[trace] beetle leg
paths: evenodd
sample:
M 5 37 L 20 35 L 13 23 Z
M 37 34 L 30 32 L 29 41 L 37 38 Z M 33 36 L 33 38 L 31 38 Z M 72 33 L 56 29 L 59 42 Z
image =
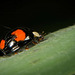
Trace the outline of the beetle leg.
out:
M 28 50 L 29 49 L 27 45 L 25 48 L 25 50 Z
M 33 41 L 32 42 L 34 45 L 39 44 L 37 42 Z
M 38 43 L 39 42 L 44 39 L 43 35 L 42 37 L 38 39 Z
M 15 53 L 15 55 L 19 53 L 15 52 L 14 55 Z

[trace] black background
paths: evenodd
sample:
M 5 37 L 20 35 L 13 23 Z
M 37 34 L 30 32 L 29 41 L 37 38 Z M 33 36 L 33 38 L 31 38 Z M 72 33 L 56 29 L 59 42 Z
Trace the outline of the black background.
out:
M 33 1 L 34 2 L 27 0 L 29 1 L 21 1 L 23 0 L 17 1 L 12 0 L 10 1 L 1 1 L 0 4 L 0 38 L 7 33 L 7 32 L 16 27 L 28 27 L 35 30 L 39 32 L 45 31 L 47 33 L 52 32 L 65 27 L 73 25 L 75 22 L 75 8 L 74 4 L 75 5 L 73 1 L 62 1 L 64 0 L 56 1 L 54 0 L 50 1 L 46 2 L 48 1 L 37 1 L 39 0 L 35 1 L 37 0 Z

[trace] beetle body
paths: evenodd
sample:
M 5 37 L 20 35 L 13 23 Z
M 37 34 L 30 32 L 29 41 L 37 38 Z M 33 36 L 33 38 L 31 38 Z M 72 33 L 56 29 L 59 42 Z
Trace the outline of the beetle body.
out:
M 13 53 L 19 50 L 19 49 L 25 45 L 26 45 L 36 38 L 37 37 L 38 38 L 42 37 L 38 34 L 40 33 L 34 32 L 28 28 L 23 28 L 25 29 L 21 28 L 17 28 L 19 29 L 15 29 L 9 32 L 4 38 L 4 39 L 1 40 L 0 45 L 0 52 L 2 52 L 4 56 L 5 55 L 9 55 L 7 54 Z

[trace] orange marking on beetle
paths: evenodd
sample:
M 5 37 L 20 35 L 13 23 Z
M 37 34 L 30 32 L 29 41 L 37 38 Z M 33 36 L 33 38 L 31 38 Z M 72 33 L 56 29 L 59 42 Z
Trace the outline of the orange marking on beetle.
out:
M 19 29 L 16 30 L 10 34 L 12 35 L 16 35 L 15 41 L 16 39 L 17 43 L 19 41 L 24 41 L 25 37 L 26 39 L 26 34 L 23 30 Z
M 1 40 L 0 45 L 0 49 L 4 49 L 5 45 L 5 40 Z

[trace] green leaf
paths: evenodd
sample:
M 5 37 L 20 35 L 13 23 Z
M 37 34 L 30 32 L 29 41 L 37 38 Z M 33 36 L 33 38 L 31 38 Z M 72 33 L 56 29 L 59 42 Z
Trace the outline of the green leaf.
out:
M 16 55 L 15 55 L 8 57 L 1 57 L 0 60 L 0 75 L 74 75 L 75 73 L 75 25 L 67 28 L 65 28 L 60 30 L 53 33 L 51 33 L 45 36 L 45 40 L 34 46 L 27 51 L 24 50 L 24 51 Z

